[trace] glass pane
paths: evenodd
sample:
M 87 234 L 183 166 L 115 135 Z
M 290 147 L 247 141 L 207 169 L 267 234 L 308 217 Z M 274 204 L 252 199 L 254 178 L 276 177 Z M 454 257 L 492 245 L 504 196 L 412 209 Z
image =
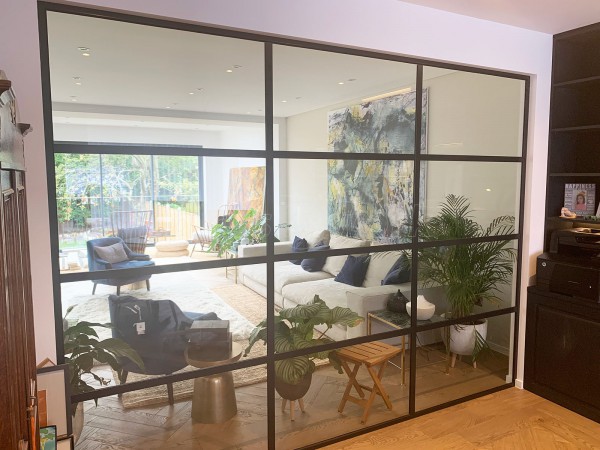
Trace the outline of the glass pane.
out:
M 448 162 L 423 161 L 425 180 L 425 191 L 421 197 L 419 208 L 425 215 L 427 221 L 434 219 L 441 220 L 448 214 L 468 219 L 472 226 L 453 231 L 449 229 L 420 230 L 420 239 L 425 241 L 472 237 L 485 232 L 486 228 L 499 217 L 508 215 L 509 219 L 500 225 L 509 225 L 492 233 L 508 234 L 515 233 L 518 228 L 518 219 L 520 203 L 520 188 L 521 167 L 519 163 Z M 477 224 L 484 229 L 476 231 Z M 462 206 L 466 207 L 466 211 L 462 211 Z M 450 196 L 456 197 L 452 201 Z
M 85 424 L 81 438 L 77 443 L 77 447 L 107 448 L 115 446 L 125 446 L 129 448 L 164 448 L 174 446 L 182 446 L 192 448 L 267 448 L 266 369 L 263 365 L 174 383 L 175 404 L 171 407 L 166 399 L 166 386 L 160 386 L 99 399 L 97 406 L 93 401 L 85 402 Z M 226 419 L 222 424 L 210 421 Z M 217 385 L 219 389 L 211 392 L 210 388 Z M 128 427 L 122 427 L 125 419 Z M 228 432 L 222 432 L 225 426 Z
M 101 167 L 99 155 L 81 154 L 60 154 L 55 154 L 56 192 L 59 248 L 68 256 L 67 250 L 73 254 L 69 261 L 65 258 L 60 270 L 81 268 L 76 256 L 78 251 L 84 249 L 86 240 L 95 237 L 104 236 L 110 226 L 103 213 Z
M 439 321 L 453 317 L 457 318 L 510 307 L 516 305 L 516 269 L 517 241 L 510 240 L 450 246 L 425 248 L 419 251 L 418 282 L 423 289 L 419 293 L 425 297 L 421 299 L 422 305 L 418 304 L 418 317 L 426 318 L 433 312 L 432 322 Z
M 459 325 L 422 332 L 417 350 L 416 385 L 416 409 L 421 410 L 512 382 L 512 360 L 514 328 L 514 314 L 509 314 L 489 318 L 476 325 Z M 475 360 L 473 355 L 475 335 L 484 343 L 482 350 L 475 350 Z M 448 335 L 451 343 L 448 349 L 444 343 L 448 341 Z
M 525 82 L 521 80 L 424 66 L 423 77 L 423 87 L 429 91 L 427 115 L 430 123 L 427 136 L 427 152 L 432 154 L 519 156 L 522 152 Z
M 276 201 L 281 211 L 287 210 L 288 214 L 284 221 L 292 225 L 287 234 L 290 239 L 295 235 L 301 237 L 326 229 L 333 235 L 368 241 L 372 244 L 389 244 L 410 242 L 412 238 L 412 220 L 414 171 L 414 163 L 410 161 L 342 160 L 311 160 L 279 159 L 278 195 Z M 306 174 L 311 174 L 310 182 L 306 183 Z M 345 245 L 331 248 L 347 248 L 351 245 Z
M 154 219 L 148 236 L 153 239 L 155 244 L 167 238 L 185 240 L 189 238 L 193 228 L 202 224 L 203 205 L 201 180 L 202 176 L 202 158 L 190 156 L 161 156 L 154 156 L 153 172 L 153 197 Z
M 366 152 L 383 153 L 414 153 L 416 93 L 416 65 L 293 47 L 273 46 L 274 116 L 286 119 L 287 140 L 285 149 L 295 151 L 320 151 L 362 153 Z M 423 146 L 425 143 L 426 125 L 423 130 Z M 423 100 L 427 103 L 427 92 L 423 92 Z
M 214 148 L 265 150 L 264 113 L 264 43 L 89 17 L 50 12 L 48 16 L 48 35 L 53 112 L 54 138 L 59 141 L 180 145 Z M 73 35 L 85 35 L 84 47 L 76 47 L 72 40 Z M 157 61 L 161 61 L 160 85 L 150 73 L 157 73 Z
M 316 368 L 308 381 L 291 386 L 276 380 L 276 445 L 278 449 L 290 449 L 312 444 L 366 427 L 408 414 L 409 376 L 409 368 L 405 367 L 405 383 L 402 382 L 402 345 L 389 345 L 378 341 L 344 348 L 334 352 L 332 357 L 346 365 L 341 374 L 326 360 L 318 360 Z M 374 387 L 374 378 L 380 381 L 389 402 L 389 407 L 381 396 L 373 394 L 362 387 L 359 393 L 354 387 L 348 392 L 352 397 L 368 399 L 371 394 L 375 397 L 370 408 L 366 408 L 349 400 L 344 401 L 345 391 L 356 365 L 359 365 L 354 379 L 363 386 Z M 368 367 L 362 360 L 365 355 L 377 355 L 383 358 L 383 363 Z M 386 365 L 384 371 L 380 372 L 382 364 Z M 285 402 L 285 398 L 294 399 Z M 408 337 L 405 344 L 408 348 Z

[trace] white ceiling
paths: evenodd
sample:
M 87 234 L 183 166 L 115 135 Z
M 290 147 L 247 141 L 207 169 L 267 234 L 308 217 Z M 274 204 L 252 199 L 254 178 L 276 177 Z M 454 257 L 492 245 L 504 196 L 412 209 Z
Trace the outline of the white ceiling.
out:
M 263 47 L 261 43 L 93 18 L 49 12 L 48 21 L 52 97 L 56 118 L 66 123 L 80 112 L 80 117 L 92 113 L 163 117 L 181 117 L 206 123 L 207 117 L 223 121 L 229 118 L 245 121 L 262 122 L 264 114 L 264 84 Z M 274 113 L 276 117 L 287 117 L 320 108 L 351 102 L 414 85 L 415 67 L 409 64 L 280 46 L 274 47 Z M 554 33 L 600 21 L 600 0 L 402 0 L 412 3 L 549 33 Z M 431 78 L 447 74 L 447 70 L 430 68 L 426 73 Z M 88 47 L 90 56 L 86 57 L 78 47 Z
M 555 34 L 594 23 L 600 22 L 600 0 L 594 0 L 398 0 L 406 3 L 410 3 L 459 14 L 551 34 Z

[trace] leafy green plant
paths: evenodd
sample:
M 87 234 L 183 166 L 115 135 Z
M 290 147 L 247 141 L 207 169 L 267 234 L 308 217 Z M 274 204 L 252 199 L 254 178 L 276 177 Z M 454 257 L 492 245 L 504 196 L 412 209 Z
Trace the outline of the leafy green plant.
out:
M 446 293 L 449 309 L 446 318 L 462 318 L 471 315 L 475 306 L 481 306 L 484 301 L 499 302 L 499 285 L 510 283 L 513 271 L 513 262 L 515 258 L 515 249 L 510 247 L 510 241 L 479 242 L 459 245 L 423 248 L 419 253 L 419 279 L 423 281 L 425 286 L 442 286 Z M 437 215 L 419 223 L 419 236 L 424 242 L 511 235 L 514 231 L 514 217 L 508 215 L 497 217 L 485 228 L 474 221 L 468 198 L 449 194 Z M 487 347 L 486 340 L 476 332 L 476 343 L 472 358 L 476 359 L 482 349 Z
M 326 332 L 335 324 L 345 325 L 351 327 L 356 326 L 365 320 L 349 308 L 339 307 L 329 308 L 319 296 L 315 295 L 314 299 L 306 304 L 280 310 L 275 316 L 275 331 L 274 352 L 280 353 L 319 346 L 334 341 L 326 336 Z M 317 352 L 278 361 L 275 364 L 275 373 L 277 378 L 289 384 L 297 384 L 307 375 L 313 373 L 316 367 L 314 361 L 315 359 L 328 360 L 342 374 L 340 363 L 333 350 Z M 249 339 L 249 344 L 245 350 L 246 357 L 251 349 L 259 340 L 266 344 L 267 336 L 267 324 L 265 319 L 255 327 Z M 326 330 L 315 337 L 315 325 L 326 325 Z
M 266 236 L 264 228 L 266 221 L 266 216 L 264 215 L 257 220 L 255 218 L 257 211 L 252 208 L 242 215 L 237 209 L 230 215 L 223 224 L 217 224 L 213 226 L 211 230 L 212 240 L 208 250 L 217 252 L 220 257 L 227 250 L 234 248 L 234 244 L 240 242 L 242 238 L 247 237 L 250 243 L 266 242 Z
M 65 363 L 69 366 L 69 380 L 72 394 L 88 392 L 96 389 L 88 383 L 92 378 L 104 386 L 111 382 L 91 371 L 95 361 L 109 365 L 118 376 L 118 380 L 122 382 L 123 370 L 118 358 L 128 358 L 144 370 L 144 364 L 137 352 L 125 342 L 117 338 L 99 339 L 94 327 L 112 328 L 111 323 L 97 323 L 81 321 L 74 325 L 66 327 L 63 332 L 64 338 Z M 68 315 L 75 306 L 70 306 L 64 317 L 65 324 Z

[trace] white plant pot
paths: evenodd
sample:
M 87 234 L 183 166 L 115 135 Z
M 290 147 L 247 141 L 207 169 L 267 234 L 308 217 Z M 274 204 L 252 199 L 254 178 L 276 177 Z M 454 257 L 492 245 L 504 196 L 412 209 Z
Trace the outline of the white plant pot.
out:
M 472 355 L 475 345 L 475 331 L 476 329 L 485 340 L 487 336 L 487 328 L 488 322 L 484 319 L 481 323 L 474 325 L 469 325 L 459 324 L 450 326 L 450 352 L 459 355 Z
M 435 305 L 427 301 L 423 295 L 418 295 L 417 300 L 417 320 L 427 320 L 431 319 L 435 312 Z M 406 310 L 409 316 L 411 315 L 411 302 L 406 303 Z

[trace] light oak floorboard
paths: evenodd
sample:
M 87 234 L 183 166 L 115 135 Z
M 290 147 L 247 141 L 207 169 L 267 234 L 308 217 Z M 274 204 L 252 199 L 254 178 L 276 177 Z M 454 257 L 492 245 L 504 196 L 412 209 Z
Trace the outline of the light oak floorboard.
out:
M 529 449 L 535 450 L 572 449 L 600 449 L 600 424 L 594 422 L 527 391 L 511 388 L 499 392 L 414 419 L 345 441 L 325 447 L 329 450 L 398 449 Z

